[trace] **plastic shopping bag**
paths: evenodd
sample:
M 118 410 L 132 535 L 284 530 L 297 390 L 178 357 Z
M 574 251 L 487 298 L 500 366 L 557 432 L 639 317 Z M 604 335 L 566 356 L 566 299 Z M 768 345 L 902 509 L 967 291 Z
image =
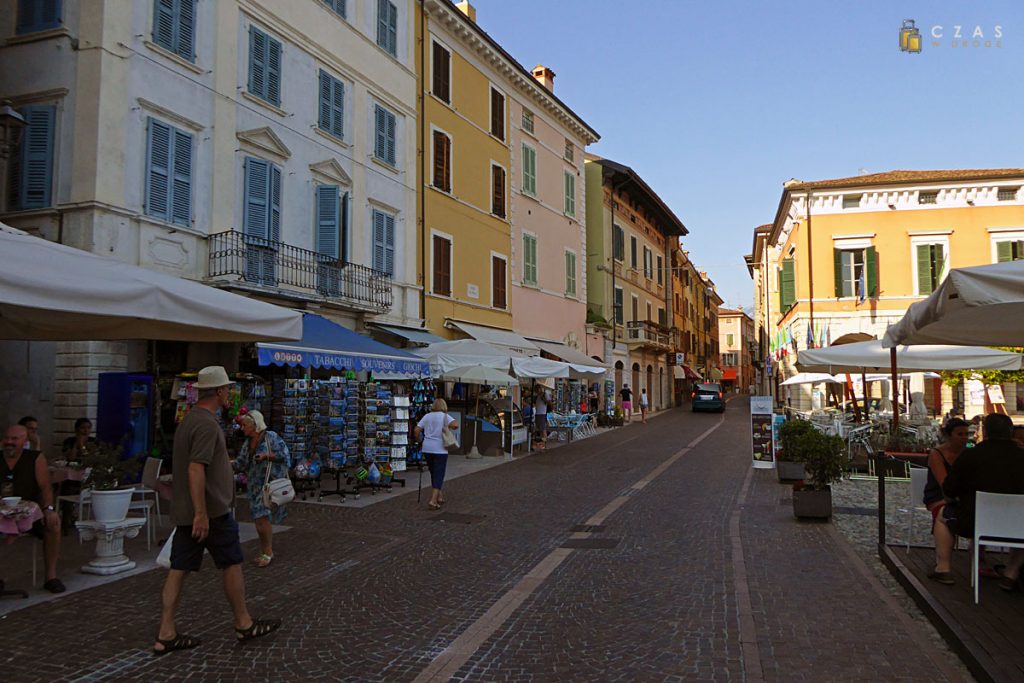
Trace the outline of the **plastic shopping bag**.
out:
M 171 552 L 174 536 L 176 532 L 176 526 L 171 532 L 156 559 L 156 565 L 165 569 L 170 569 L 171 565 Z

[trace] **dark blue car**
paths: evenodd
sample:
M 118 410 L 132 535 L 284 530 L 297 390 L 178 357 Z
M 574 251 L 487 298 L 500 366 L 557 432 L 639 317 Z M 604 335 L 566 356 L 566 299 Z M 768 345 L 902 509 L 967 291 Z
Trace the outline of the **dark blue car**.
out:
M 720 385 L 716 383 L 703 383 L 695 385 L 691 396 L 693 412 L 702 411 L 707 411 L 724 412 L 726 407 L 726 402 Z

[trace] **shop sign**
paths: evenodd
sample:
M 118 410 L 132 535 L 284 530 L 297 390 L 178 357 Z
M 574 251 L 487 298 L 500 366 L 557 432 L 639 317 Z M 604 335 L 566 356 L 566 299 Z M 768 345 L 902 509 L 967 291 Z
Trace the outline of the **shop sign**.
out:
M 774 468 L 773 410 L 771 396 L 752 396 L 750 400 L 753 468 Z

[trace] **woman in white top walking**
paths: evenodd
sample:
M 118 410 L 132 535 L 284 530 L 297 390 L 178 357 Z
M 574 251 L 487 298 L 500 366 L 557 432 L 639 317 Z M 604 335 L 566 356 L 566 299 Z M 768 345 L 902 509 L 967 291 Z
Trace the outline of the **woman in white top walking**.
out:
M 415 438 L 422 440 L 422 452 L 426 460 L 431 476 L 432 496 L 427 506 L 432 510 L 438 510 L 445 501 L 442 492 L 448 456 L 448 452 L 442 438 L 442 433 L 445 428 L 452 429 L 458 429 L 458 422 L 447 413 L 447 405 L 444 399 L 438 398 L 433 402 L 431 412 L 423 416 L 415 428 Z
M 648 396 L 645 388 L 642 388 L 640 396 L 640 405 L 641 419 L 643 424 L 647 424 L 646 415 L 649 406 L 648 401 Z

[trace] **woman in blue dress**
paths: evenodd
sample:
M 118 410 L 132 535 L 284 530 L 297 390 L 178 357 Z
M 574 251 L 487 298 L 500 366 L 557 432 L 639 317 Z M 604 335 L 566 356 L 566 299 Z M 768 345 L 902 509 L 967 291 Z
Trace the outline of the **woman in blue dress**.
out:
M 282 506 L 275 509 L 268 508 L 263 501 L 263 488 L 267 478 L 267 467 L 271 468 L 270 480 L 287 477 L 291 464 L 291 458 L 286 444 L 280 436 L 267 428 L 263 415 L 258 411 L 251 411 L 239 417 L 239 422 L 246 439 L 235 461 L 235 468 L 247 474 L 249 504 L 261 545 L 261 555 L 254 560 L 255 567 L 268 567 L 274 557 L 272 545 L 272 524 L 281 524 L 287 516 L 286 506 Z

